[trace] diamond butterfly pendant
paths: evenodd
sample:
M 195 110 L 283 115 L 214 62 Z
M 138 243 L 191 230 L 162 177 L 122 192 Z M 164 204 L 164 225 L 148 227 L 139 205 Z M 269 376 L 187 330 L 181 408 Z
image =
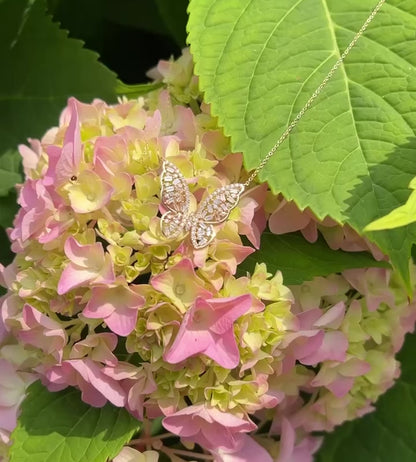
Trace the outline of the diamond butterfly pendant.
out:
M 213 226 L 224 222 L 228 217 L 231 211 L 238 203 L 239 199 L 245 188 L 243 184 L 235 183 L 217 189 L 200 203 L 195 213 L 190 212 L 190 200 L 191 194 L 185 178 L 174 164 L 168 161 L 164 161 L 161 176 L 161 195 L 162 203 L 169 210 L 161 217 L 161 229 L 164 236 L 169 239 L 173 239 L 189 231 L 192 244 L 195 249 L 205 248 L 215 237 L 216 233 Z

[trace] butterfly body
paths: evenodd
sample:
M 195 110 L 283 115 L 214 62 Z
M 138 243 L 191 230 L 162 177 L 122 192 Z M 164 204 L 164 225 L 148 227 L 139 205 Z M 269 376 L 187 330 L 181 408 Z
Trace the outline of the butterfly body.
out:
M 199 249 L 208 245 L 214 238 L 216 233 L 213 225 L 219 224 L 225 221 L 228 217 L 231 211 L 238 203 L 240 196 L 244 190 L 244 185 L 239 183 L 231 184 L 217 189 L 200 203 L 195 213 L 190 211 L 190 200 L 191 196 L 186 180 L 176 166 L 172 163 L 168 161 L 164 161 L 161 177 L 161 190 L 162 202 L 168 210 L 162 217 L 161 222 L 162 233 L 169 239 L 174 239 L 185 233 L 190 232 L 191 241 L 195 249 Z

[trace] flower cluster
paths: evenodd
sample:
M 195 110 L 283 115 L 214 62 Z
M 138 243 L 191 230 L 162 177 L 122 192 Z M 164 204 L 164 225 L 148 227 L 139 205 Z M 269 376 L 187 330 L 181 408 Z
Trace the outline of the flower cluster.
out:
M 317 228 L 309 218 L 269 192 L 266 185 L 259 184 L 244 193 L 228 220 L 217 228 L 217 238 L 204 249 L 195 250 L 186 234 L 167 240 L 159 226 L 166 207 L 161 201 L 160 176 L 162 162 L 167 159 L 180 169 L 192 194 L 190 212 L 212 191 L 247 178 L 240 154 L 230 154 L 229 142 L 201 100 L 188 51 L 176 62 L 162 62 L 150 73 L 167 86 L 140 98 L 110 106 L 99 99 L 88 105 L 71 98 L 61 116 L 59 126 L 48 131 L 41 141 L 30 140 L 30 147 L 20 146 L 26 180 L 19 188 L 19 210 L 9 234 L 16 257 L 11 265 L 0 268 L 0 282 L 8 291 L 1 301 L 0 334 L 0 370 L 4 379 L 0 388 L 0 438 L 6 446 L 27 384 L 39 378 L 51 392 L 77 386 L 85 402 L 98 408 L 108 402 L 126 409 L 139 420 L 162 418 L 165 430 L 181 438 L 187 449 L 197 444 L 217 461 L 309 461 L 321 442 L 311 432 L 328 429 L 371 410 L 372 403 L 392 384 L 399 371 L 394 355 L 403 342 L 404 334 L 413 328 L 416 310 L 392 272 L 386 269 L 351 270 L 289 288 L 284 285 L 281 273 L 269 274 L 265 263 L 258 263 L 251 274 L 237 274 L 238 265 L 258 248 L 268 219 L 271 230 L 282 232 L 283 221 L 287 231 L 307 228 L 315 236 Z M 157 452 L 146 450 L 138 443 L 136 449 L 126 446 L 114 461 L 157 461 Z M 152 447 L 174 458 L 187 451 L 169 448 L 155 436 Z M 351 240 L 344 232 L 342 245 Z M 199 453 L 188 451 L 196 459 Z
M 360 235 L 348 225 L 340 226 L 332 219 L 328 217 L 321 221 L 308 208 L 302 211 L 299 209 L 293 201 L 287 201 L 283 198 L 279 196 L 270 201 L 267 208 L 270 212 L 268 223 L 270 231 L 275 234 L 282 234 L 300 231 L 303 236 L 308 242 L 313 243 L 317 241 L 319 234 L 324 238 L 330 248 L 334 250 L 342 250 L 350 252 L 368 251 L 373 255 L 376 260 L 382 260 L 386 258 L 378 247 Z

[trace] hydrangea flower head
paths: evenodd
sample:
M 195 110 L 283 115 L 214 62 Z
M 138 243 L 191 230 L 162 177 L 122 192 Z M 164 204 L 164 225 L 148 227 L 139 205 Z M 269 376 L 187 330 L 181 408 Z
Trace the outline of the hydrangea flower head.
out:
M 161 230 L 161 218 L 167 208 L 161 201 L 160 175 L 165 159 L 181 170 L 191 194 L 190 211 L 216 189 L 247 179 L 240 153 L 230 153 L 230 143 L 201 99 L 188 50 L 179 60 L 162 62 L 150 73 L 166 86 L 134 100 L 123 99 L 113 106 L 97 99 L 89 105 L 70 98 L 57 126 L 40 139 L 20 147 L 26 179 L 19 189 L 19 210 L 9 235 L 16 257 L 9 267 L 0 266 L 0 282 L 8 291 L 0 301 L 0 367 L 6 380 L 0 386 L 0 452 L 8 443 L 28 383 L 39 378 L 51 392 L 77 386 L 86 403 L 99 408 L 109 402 L 128 411 L 139 420 L 161 418 L 165 429 L 182 441 L 185 448 L 198 446 L 217 462 L 244 462 L 248 460 L 310 461 L 321 440 L 312 432 L 332 430 L 336 425 L 370 411 L 376 398 L 393 384 L 399 370 L 394 355 L 401 346 L 405 333 L 413 329 L 416 310 L 393 271 L 385 269 L 359 269 L 319 278 L 288 288 L 281 273 L 270 274 L 265 263 L 258 262 L 251 274 L 239 275 L 238 266 L 260 246 L 260 237 L 267 224 L 274 233 L 300 230 L 312 242 L 322 233 L 331 246 L 348 250 L 377 249 L 331 222 L 318 223 L 313 214 L 272 195 L 266 185 L 257 184 L 245 192 L 227 220 L 216 228 L 216 239 L 203 249 L 195 250 L 185 233 L 167 238 Z M 113 461 L 157 461 L 158 454 L 139 444 L 124 448 Z M 155 437 L 152 447 L 174 459 L 179 456 Z

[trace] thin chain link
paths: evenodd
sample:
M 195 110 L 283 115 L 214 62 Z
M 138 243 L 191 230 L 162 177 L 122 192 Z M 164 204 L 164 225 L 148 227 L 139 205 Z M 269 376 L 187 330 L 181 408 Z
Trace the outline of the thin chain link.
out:
M 377 5 L 352 40 L 323 80 L 297 115 L 288 126 L 276 143 L 252 173 L 244 184 L 245 187 L 248 187 L 258 174 L 262 170 L 279 147 L 285 140 L 318 96 L 352 49 L 360 38 L 385 2 L 385 0 L 380 0 Z

